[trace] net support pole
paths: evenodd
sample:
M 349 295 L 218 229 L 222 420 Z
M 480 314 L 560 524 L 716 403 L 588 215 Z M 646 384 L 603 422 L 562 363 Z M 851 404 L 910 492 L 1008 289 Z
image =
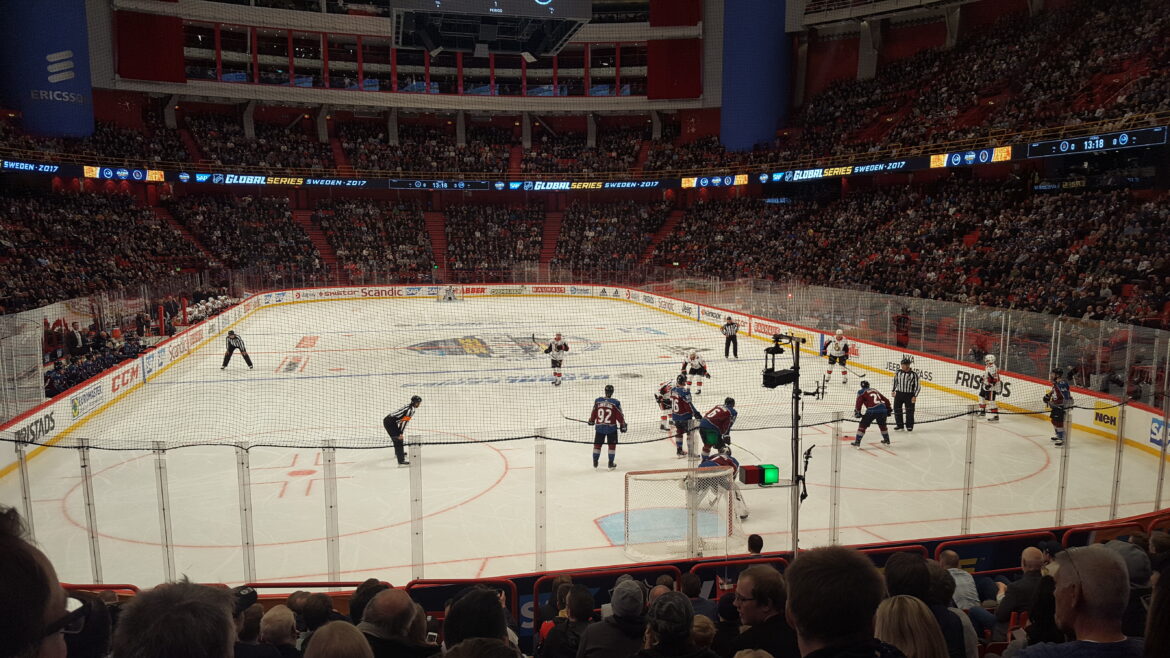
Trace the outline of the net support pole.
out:
M 241 546 L 244 562 L 245 582 L 256 582 L 257 576 L 255 554 L 255 544 L 253 530 L 253 507 L 251 493 L 250 470 L 250 457 L 248 444 L 242 443 L 235 445 L 236 455 L 238 490 L 238 501 L 240 516 Z
M 1120 495 L 1123 461 L 1124 445 L 1125 441 L 1124 434 L 1126 411 L 1128 404 L 1128 383 L 1130 370 L 1132 366 L 1133 350 L 1133 329 L 1131 325 L 1127 332 L 1127 340 L 1125 364 L 1124 371 L 1125 381 L 1117 414 L 1117 423 L 1115 432 L 1116 448 L 1112 487 L 1109 512 L 1109 520 L 1117 519 Z M 1071 412 L 1065 423 L 1071 426 Z
M 416 442 L 411 442 L 407 445 L 410 464 L 410 491 L 412 579 L 424 579 L 424 531 L 422 501 L 423 503 L 422 463 L 421 446 Z
M 92 471 L 89 450 L 89 440 L 84 438 L 79 440 L 79 454 L 83 494 L 86 516 L 87 530 L 91 561 L 91 570 L 93 582 L 98 584 L 103 583 L 102 566 L 97 528 L 96 510 L 92 482 Z
M 32 499 L 30 483 L 27 470 L 27 458 L 23 441 L 17 441 L 15 445 L 24 516 L 24 521 L 30 537 L 35 541 L 35 534 Z
M 534 519 L 535 533 L 535 560 L 534 571 L 541 572 L 546 571 L 547 539 L 547 475 L 546 468 L 547 460 L 545 436 L 547 432 L 547 428 L 537 428 L 535 442 L 535 515 Z
M 965 308 L 959 308 L 958 329 L 956 339 L 956 354 L 955 359 L 959 361 L 963 361 L 963 351 L 965 334 L 966 312 Z
M 1069 459 L 1072 448 L 1071 435 L 1072 437 L 1072 423 L 1066 419 L 1064 444 L 1061 450 L 1061 454 L 1059 470 L 1058 491 L 1058 495 L 1056 508 L 1055 526 L 1059 527 L 1064 525 L 1064 519 L 1069 463 Z
M 842 442 L 842 429 L 843 413 L 838 411 L 834 413 L 832 429 L 832 439 L 830 451 L 831 459 L 830 504 L 830 517 L 831 545 L 838 545 L 840 538 L 840 529 L 839 524 L 841 491 L 840 486 L 840 471 Z
M 1001 360 L 1002 364 L 1002 368 L 1006 371 L 1010 370 L 1011 352 L 1008 348 L 1012 341 L 1012 314 L 1009 312 L 1004 312 L 1005 321 L 1004 336 L 1004 343 Z
M 154 463 L 155 468 L 156 492 L 159 516 L 160 542 L 163 554 L 165 581 L 170 582 L 176 579 L 173 533 L 171 519 L 171 510 L 169 502 L 169 490 L 167 474 L 166 451 L 161 441 L 154 441 L 152 445 L 155 458 Z
M 973 499 L 974 483 L 975 448 L 977 430 L 977 405 L 968 405 L 966 445 L 964 480 L 964 493 L 960 534 L 964 535 L 969 534 L 970 530 L 971 511 Z
M 334 439 L 325 439 L 322 450 L 323 466 L 323 480 L 325 505 L 327 568 L 330 580 L 335 582 L 340 580 L 341 568 L 340 563 L 337 476 L 336 471 L 336 451 Z
M 1162 390 L 1162 424 L 1160 434 L 1160 449 L 1158 475 L 1156 482 L 1153 512 L 1163 509 L 1162 503 L 1167 455 L 1167 448 L 1170 437 L 1170 340 L 1168 340 L 1166 358 L 1164 370 L 1164 380 Z

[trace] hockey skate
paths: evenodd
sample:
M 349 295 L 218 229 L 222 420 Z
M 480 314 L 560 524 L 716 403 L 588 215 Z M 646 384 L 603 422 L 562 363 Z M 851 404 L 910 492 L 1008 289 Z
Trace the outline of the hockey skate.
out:
M 671 428 L 670 428 L 669 424 L 665 421 L 660 421 L 659 428 L 660 430 L 665 431 L 670 431 Z
M 1053 438 L 1053 445 L 1056 447 L 1063 447 L 1064 443 L 1063 439 Z
M 676 457 L 681 459 L 687 456 L 687 453 L 683 450 L 681 448 L 677 448 L 676 451 Z
M 990 418 L 988 418 L 988 422 L 998 422 L 1000 419 L 998 412 L 994 412 Z
M 862 440 L 858 439 L 851 442 L 851 445 L 856 448 L 860 449 L 861 443 L 861 441 Z
M 402 461 L 397 464 L 398 468 L 408 467 L 410 466 L 410 462 L 408 461 Z
M 888 439 L 882 439 L 881 442 L 884 445 L 891 445 L 891 441 Z
M 608 470 L 612 471 L 616 469 L 617 466 L 615 461 L 615 463 L 612 463 L 608 464 Z
M 848 382 L 847 376 L 843 376 L 842 379 L 842 384 L 847 386 Z

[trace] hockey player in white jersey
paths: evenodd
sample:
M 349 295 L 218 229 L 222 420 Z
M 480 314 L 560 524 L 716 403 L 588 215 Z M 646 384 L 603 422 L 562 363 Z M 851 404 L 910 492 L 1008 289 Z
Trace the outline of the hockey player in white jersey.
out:
M 1002 377 L 998 373 L 995 356 L 989 354 L 984 357 L 985 369 L 979 395 L 980 399 L 980 416 L 986 416 L 989 403 L 991 410 L 991 415 L 988 419 L 989 423 L 999 421 L 999 414 L 997 398 L 1003 389 Z
M 696 386 L 695 393 L 697 395 L 701 394 L 703 385 L 702 378 L 711 378 L 705 361 L 696 351 L 692 350 L 683 361 L 681 372 L 688 375 L 686 385 L 687 390 L 691 391 L 692 385 Z
M 562 382 L 562 374 L 561 370 L 564 358 L 566 357 L 569 350 L 569 344 L 562 338 L 562 334 L 558 332 L 552 341 L 550 341 L 544 351 L 547 354 L 549 354 L 554 377 L 553 382 L 553 386 L 560 386 Z
M 839 364 L 841 368 L 842 384 L 847 384 L 848 369 L 846 365 L 849 358 L 850 346 L 842 330 L 838 329 L 834 337 L 823 345 L 821 352 L 821 356 L 828 356 L 828 368 L 826 371 L 826 380 L 831 379 L 834 365 Z

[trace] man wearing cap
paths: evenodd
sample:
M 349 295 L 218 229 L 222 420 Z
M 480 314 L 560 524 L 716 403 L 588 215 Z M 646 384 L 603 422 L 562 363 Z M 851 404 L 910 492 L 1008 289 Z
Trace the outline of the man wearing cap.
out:
M 610 604 L 613 614 L 604 618 L 602 622 L 590 625 L 583 633 L 577 654 L 578 658 L 608 658 L 612 656 L 628 656 L 639 650 L 642 646 L 646 623 L 644 615 L 644 596 L 642 586 L 632 578 L 618 583 L 612 591 Z
M 921 387 L 918 374 L 910 368 L 912 362 L 910 358 L 905 357 L 901 360 L 899 370 L 895 373 L 893 385 L 894 400 L 893 405 L 896 431 L 913 431 L 914 423 L 914 412 L 917 397 L 920 393 Z
M 719 658 L 711 649 L 697 647 L 691 636 L 694 619 L 693 608 L 689 599 L 682 592 L 672 591 L 659 596 L 651 605 L 646 616 L 646 648 L 633 655 L 639 658 L 662 658 L 669 657 L 692 658 Z
M 787 592 L 782 575 L 771 565 L 752 565 L 739 574 L 734 599 L 742 624 L 751 627 L 740 634 L 733 645 L 735 651 L 754 649 L 767 651 L 775 658 L 800 657 L 795 632 L 785 619 L 784 611 L 787 600 Z
M 399 466 L 409 466 L 404 449 L 404 429 L 413 416 L 415 410 L 420 406 L 422 399 L 419 395 L 414 395 L 408 404 L 385 417 L 383 423 L 385 429 L 392 440 L 397 461 Z

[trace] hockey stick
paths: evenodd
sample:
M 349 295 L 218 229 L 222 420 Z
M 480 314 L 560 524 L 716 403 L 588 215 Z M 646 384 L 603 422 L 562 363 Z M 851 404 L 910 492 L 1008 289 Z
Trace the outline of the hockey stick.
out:
M 588 421 L 570 417 L 566 415 L 562 412 L 562 417 L 568 420 L 576 422 L 585 424 L 589 425 Z

